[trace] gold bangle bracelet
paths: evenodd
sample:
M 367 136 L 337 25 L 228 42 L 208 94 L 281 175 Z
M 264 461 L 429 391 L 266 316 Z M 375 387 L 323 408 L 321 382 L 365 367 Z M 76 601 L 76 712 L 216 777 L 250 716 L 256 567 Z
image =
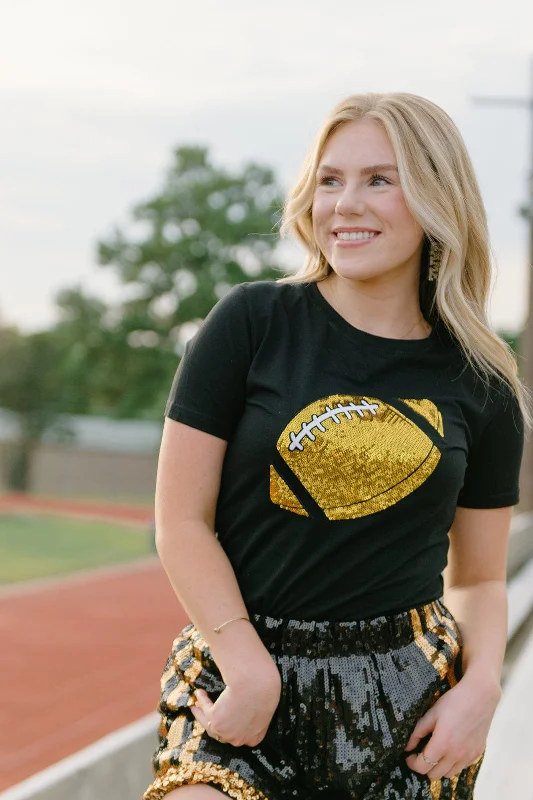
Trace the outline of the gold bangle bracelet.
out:
M 216 634 L 220 633 L 221 629 L 225 626 L 235 621 L 242 620 L 250 621 L 249 617 L 243 616 L 239 617 L 236 617 L 228 620 L 224 622 L 218 626 L 213 629 Z

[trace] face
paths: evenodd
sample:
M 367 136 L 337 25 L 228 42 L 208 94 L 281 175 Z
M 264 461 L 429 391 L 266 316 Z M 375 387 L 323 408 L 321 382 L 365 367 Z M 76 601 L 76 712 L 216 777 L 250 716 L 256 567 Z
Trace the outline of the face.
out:
M 324 256 L 337 275 L 347 280 L 381 282 L 399 278 L 418 279 L 424 231 L 413 217 L 406 205 L 399 179 L 394 151 L 384 130 L 375 120 L 363 119 L 342 124 L 328 140 L 319 163 L 312 209 L 314 236 Z

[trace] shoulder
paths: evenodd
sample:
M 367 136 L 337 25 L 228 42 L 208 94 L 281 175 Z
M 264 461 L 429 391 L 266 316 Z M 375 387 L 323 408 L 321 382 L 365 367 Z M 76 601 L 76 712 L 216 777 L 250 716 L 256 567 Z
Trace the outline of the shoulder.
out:
M 471 412 L 470 417 L 475 427 L 481 430 L 490 422 L 498 419 L 502 414 L 517 419 L 517 425 L 521 425 L 521 415 L 520 404 L 514 388 L 501 373 L 484 370 L 480 365 L 468 359 L 461 345 L 457 339 L 441 321 L 436 326 L 435 346 L 440 353 L 446 366 L 442 373 L 442 379 L 449 382 L 450 394 L 462 397 L 466 407 Z
M 497 425 L 503 415 L 512 419 L 516 427 L 523 428 L 523 417 L 518 398 L 514 389 L 502 375 L 491 376 L 490 383 L 487 391 L 490 398 L 492 409 L 492 417 L 495 421 Z
M 211 323 L 222 320 L 257 320 L 262 314 L 267 316 L 273 312 L 291 293 L 292 286 L 279 284 L 274 281 L 259 280 L 234 284 L 227 289 L 212 307 L 205 320 Z
M 241 289 L 246 300 L 253 326 L 259 331 L 272 327 L 281 317 L 295 319 L 307 306 L 309 283 L 279 283 L 275 281 L 258 281 L 240 283 Z
M 260 280 L 256 281 L 242 282 L 230 287 L 212 308 L 202 326 L 216 335 L 228 330 L 234 338 L 241 339 L 245 334 L 252 344 L 252 349 L 256 349 L 268 331 L 279 331 L 279 326 L 283 320 L 289 319 L 293 322 L 301 313 L 306 301 L 306 290 L 310 284 L 282 284 L 275 281 Z
M 435 334 L 434 339 L 437 347 L 446 352 L 450 363 L 454 365 L 455 369 L 454 380 L 458 380 L 468 386 L 473 395 L 492 407 L 503 403 L 505 405 L 511 402 L 518 402 L 515 391 L 508 381 L 501 373 L 484 371 L 481 366 L 468 359 L 460 343 L 454 334 L 440 319 L 435 324 Z
M 301 301 L 309 284 L 296 283 L 292 284 L 284 284 L 268 280 L 256 280 L 258 281 L 241 282 L 230 287 L 216 304 L 218 306 L 222 305 L 227 307 L 234 306 L 245 306 L 252 310 L 257 311 L 267 308 L 271 310 L 277 306 L 289 306 Z
M 486 375 L 481 375 L 479 371 L 470 364 L 467 369 L 469 376 L 467 383 L 474 404 L 476 404 L 480 434 L 489 433 L 492 437 L 496 428 L 514 435 L 514 431 L 523 434 L 523 417 L 518 398 L 514 389 L 504 377 L 498 373 Z
M 258 306 L 262 307 L 265 303 L 270 305 L 285 304 L 290 304 L 298 301 L 301 299 L 308 284 L 298 283 L 279 283 L 275 281 L 258 280 L 239 284 L 248 300 L 251 306 Z

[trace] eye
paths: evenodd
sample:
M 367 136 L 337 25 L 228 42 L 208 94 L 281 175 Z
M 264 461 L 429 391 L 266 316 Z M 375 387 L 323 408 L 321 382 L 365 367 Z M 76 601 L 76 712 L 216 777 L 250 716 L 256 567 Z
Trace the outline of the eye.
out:
M 372 185 L 376 185 L 374 181 L 383 181 L 384 183 L 380 185 L 389 185 L 390 181 L 386 178 L 384 176 L 377 174 L 375 174 L 371 176 L 370 182 Z
M 320 177 L 319 181 L 319 185 L 324 186 L 330 186 L 334 185 L 333 182 L 337 182 L 337 184 L 340 182 L 338 178 L 334 176 L 328 175 L 324 175 Z

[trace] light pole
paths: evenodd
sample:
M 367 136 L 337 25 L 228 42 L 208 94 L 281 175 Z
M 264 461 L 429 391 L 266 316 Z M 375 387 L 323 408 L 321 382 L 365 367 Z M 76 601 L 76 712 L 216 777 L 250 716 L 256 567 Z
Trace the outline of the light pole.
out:
M 530 164 L 528 185 L 529 195 L 527 202 L 519 208 L 519 212 L 529 223 L 529 248 L 528 271 L 529 278 L 528 299 L 528 316 L 520 340 L 520 363 L 522 376 L 528 388 L 533 392 L 533 277 L 532 273 L 533 259 L 533 57 L 530 66 L 530 98 L 508 97 L 472 97 L 474 103 L 479 104 L 527 108 L 530 113 L 530 135 L 531 139 L 530 150 Z M 524 511 L 533 510 L 533 435 L 526 442 L 521 474 L 521 496 L 520 509 Z

